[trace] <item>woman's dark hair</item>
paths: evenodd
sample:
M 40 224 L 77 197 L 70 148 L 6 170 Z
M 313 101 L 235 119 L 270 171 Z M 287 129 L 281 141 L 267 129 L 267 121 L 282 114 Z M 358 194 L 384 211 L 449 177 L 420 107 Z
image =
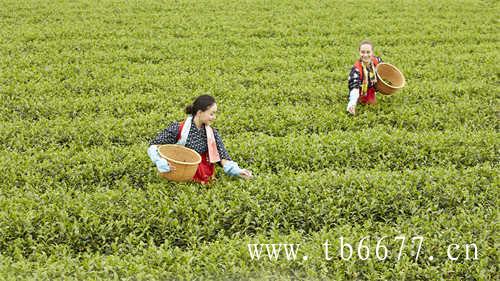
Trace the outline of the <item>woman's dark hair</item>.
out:
M 215 100 L 212 96 L 208 95 L 202 95 L 198 97 L 197 97 L 193 103 L 187 106 L 185 110 L 186 114 L 190 114 L 194 116 L 198 111 L 199 110 L 204 111 L 211 107 L 215 102 Z

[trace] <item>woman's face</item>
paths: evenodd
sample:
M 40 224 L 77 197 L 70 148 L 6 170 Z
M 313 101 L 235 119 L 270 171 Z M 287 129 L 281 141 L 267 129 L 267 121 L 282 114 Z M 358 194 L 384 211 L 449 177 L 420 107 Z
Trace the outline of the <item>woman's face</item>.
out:
M 362 46 L 361 44 L 359 51 L 361 59 L 364 63 L 369 63 L 373 52 L 372 47 L 370 44 L 363 44 Z
M 216 118 L 217 106 L 215 102 L 214 104 L 204 111 L 198 111 L 199 118 L 201 122 L 207 125 L 211 125 L 212 122 L 215 121 Z

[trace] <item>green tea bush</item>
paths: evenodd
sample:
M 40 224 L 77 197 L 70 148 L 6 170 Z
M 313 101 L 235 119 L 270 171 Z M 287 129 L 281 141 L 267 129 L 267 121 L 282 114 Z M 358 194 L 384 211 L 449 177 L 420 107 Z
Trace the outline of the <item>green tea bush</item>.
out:
M 497 22 L 499 5 L 492 1 L 366 1 L 362 2 L 282 1 L 222 1 L 130 2 L 100 1 L 46 2 L 2 0 L 0 21 L 0 280 L 106 279 L 125 280 L 492 280 L 499 279 L 496 228 L 498 197 L 498 85 L 495 76 L 498 49 Z M 145 153 L 150 140 L 170 123 L 184 119 L 183 108 L 198 95 L 208 92 L 216 97 L 219 110 L 216 125 L 232 158 L 255 175 L 254 181 L 231 179 L 217 167 L 217 179 L 208 186 L 162 181 Z M 366 37 L 375 42 L 375 54 L 402 70 L 408 84 L 392 97 L 379 95 L 377 106 L 359 106 L 355 117 L 346 114 L 348 72 L 357 56 L 357 44 Z M 300 243 L 298 259 L 252 259 L 247 246 L 251 244 Z M 394 254 L 400 245 L 394 238 L 402 235 L 408 238 L 423 236 L 422 258 L 416 260 L 409 243 L 397 261 Z M 339 256 L 340 236 L 354 247 L 353 259 L 344 260 Z M 378 260 L 374 252 L 381 237 L 390 254 L 387 260 Z M 356 250 L 364 237 L 371 254 L 369 260 L 360 259 Z M 478 259 L 465 260 L 464 245 L 477 245 Z M 453 244 L 459 245 L 456 262 L 448 258 L 446 249 Z M 325 258 L 323 246 L 327 239 L 331 244 L 331 261 Z

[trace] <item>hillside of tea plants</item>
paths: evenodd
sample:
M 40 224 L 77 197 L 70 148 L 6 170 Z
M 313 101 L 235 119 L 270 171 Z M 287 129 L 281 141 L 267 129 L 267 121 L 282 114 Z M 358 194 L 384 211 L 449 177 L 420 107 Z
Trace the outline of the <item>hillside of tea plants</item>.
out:
M 0 0 L 0 280 L 304 280 L 498 280 L 499 128 L 499 1 L 389 1 L 26 1 Z M 217 180 L 207 187 L 192 183 L 174 183 L 160 179 L 146 153 L 149 141 L 173 121 L 184 119 L 183 108 L 197 96 L 209 91 L 218 101 L 217 127 L 232 158 L 256 176 L 251 182 L 230 178 L 217 168 Z M 375 43 L 375 53 L 404 72 L 408 85 L 394 96 L 379 96 L 377 106 L 358 106 L 356 117 L 346 114 L 348 73 L 357 56 L 358 43 L 367 37 Z M 287 258 L 284 247 L 276 257 L 265 254 L 271 244 L 300 244 L 296 258 Z M 262 257 L 256 258 L 250 244 L 262 244 Z

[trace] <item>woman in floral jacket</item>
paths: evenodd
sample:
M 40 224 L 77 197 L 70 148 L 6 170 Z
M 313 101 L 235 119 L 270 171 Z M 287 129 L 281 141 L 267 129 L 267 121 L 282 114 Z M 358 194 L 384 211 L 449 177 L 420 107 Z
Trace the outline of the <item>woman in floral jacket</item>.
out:
M 360 58 L 356 61 L 351 70 L 348 78 L 349 96 L 349 101 L 347 107 L 347 111 L 354 116 L 356 106 L 358 102 L 365 104 L 376 104 L 375 85 L 377 80 L 376 73 L 376 67 L 382 60 L 381 58 L 373 55 L 373 44 L 367 40 L 363 40 L 359 46 L 359 52 Z
M 192 149 L 199 153 L 202 159 L 193 178 L 194 181 L 204 184 L 208 183 L 214 176 L 215 168 L 216 163 L 220 164 L 227 175 L 248 179 L 252 177 L 251 172 L 245 169 L 241 169 L 236 162 L 232 161 L 228 153 L 225 148 L 221 138 L 216 129 L 210 126 L 216 118 L 217 105 L 214 98 L 209 95 L 201 95 L 192 104 L 187 106 L 185 111 L 188 117 L 182 122 L 174 122 L 162 131 L 151 141 L 148 150 L 148 154 L 152 161 L 156 166 L 159 172 L 164 173 L 170 172 L 171 168 L 166 160 L 160 157 L 158 150 L 157 145 L 168 144 L 180 144 Z

